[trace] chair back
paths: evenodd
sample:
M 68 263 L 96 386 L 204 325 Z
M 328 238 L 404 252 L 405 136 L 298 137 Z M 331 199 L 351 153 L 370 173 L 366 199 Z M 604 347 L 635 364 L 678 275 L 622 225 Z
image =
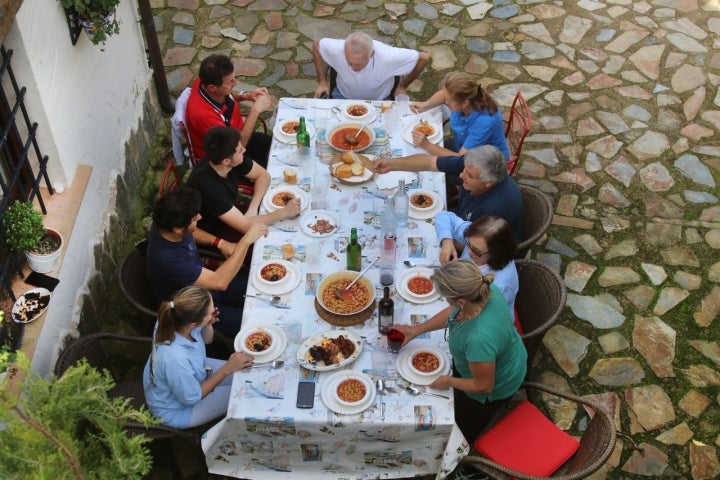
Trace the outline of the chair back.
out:
M 118 281 L 121 292 L 132 306 L 141 313 L 153 318 L 157 318 L 157 311 L 158 303 L 151 290 L 147 273 L 147 268 L 146 261 L 143 249 L 146 248 L 147 241 L 143 240 L 130 251 L 123 259 L 118 269 Z
M 511 157 L 508 163 L 508 171 L 510 175 L 513 175 L 519 159 L 524 141 L 532 126 L 532 114 L 528 105 L 521 92 L 517 92 L 511 105 L 510 112 L 506 124 L 505 135 Z
M 515 301 L 515 306 L 523 333 L 521 337 L 525 345 L 528 355 L 528 368 L 532 363 L 533 359 L 543 335 L 556 321 L 565 305 L 567 293 L 566 286 L 558 274 L 548 266 L 538 261 L 521 259 L 514 261 L 518 272 L 519 288 Z
M 162 196 L 166 193 L 175 189 L 181 184 L 181 180 L 175 164 L 170 160 L 168 160 L 166 167 L 160 181 L 158 191 L 158 197 Z
M 525 185 L 519 185 L 522 198 L 522 206 L 521 227 L 523 236 L 523 240 L 519 242 L 515 258 L 524 258 L 530 247 L 538 241 L 547 230 L 551 224 L 554 212 L 554 208 L 550 197 L 536 188 Z

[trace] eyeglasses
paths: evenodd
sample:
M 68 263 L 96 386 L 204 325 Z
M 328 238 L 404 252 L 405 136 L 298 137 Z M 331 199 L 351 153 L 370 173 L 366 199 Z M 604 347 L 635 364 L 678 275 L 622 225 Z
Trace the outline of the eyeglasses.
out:
M 486 251 L 482 251 L 473 246 L 469 243 L 469 239 L 465 236 L 464 242 L 467 247 L 470 251 L 473 256 L 477 257 L 481 257 L 490 253 L 492 252 L 490 250 Z

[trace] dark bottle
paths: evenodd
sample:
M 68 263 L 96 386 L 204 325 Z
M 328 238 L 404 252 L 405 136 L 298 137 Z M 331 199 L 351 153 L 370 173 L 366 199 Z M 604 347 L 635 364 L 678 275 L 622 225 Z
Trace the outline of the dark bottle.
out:
M 347 247 L 347 270 L 361 271 L 362 249 L 358 241 L 357 228 L 351 228 L 350 242 Z
M 390 297 L 390 288 L 386 286 L 383 291 L 383 296 L 379 303 L 379 314 L 378 329 L 380 334 L 387 335 L 394 323 L 394 302 Z

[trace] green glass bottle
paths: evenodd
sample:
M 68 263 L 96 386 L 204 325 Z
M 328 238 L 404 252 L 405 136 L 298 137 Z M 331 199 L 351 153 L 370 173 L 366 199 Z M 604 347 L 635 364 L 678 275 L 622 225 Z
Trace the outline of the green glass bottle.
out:
M 311 175 L 311 159 L 310 136 L 307 130 L 305 118 L 302 115 L 299 119 L 299 127 L 296 135 L 297 151 L 297 161 L 300 168 L 302 177 L 304 178 Z
M 362 254 L 362 250 L 361 246 L 358 242 L 357 228 L 352 227 L 351 230 L 350 242 L 347 247 L 347 270 L 361 271 Z

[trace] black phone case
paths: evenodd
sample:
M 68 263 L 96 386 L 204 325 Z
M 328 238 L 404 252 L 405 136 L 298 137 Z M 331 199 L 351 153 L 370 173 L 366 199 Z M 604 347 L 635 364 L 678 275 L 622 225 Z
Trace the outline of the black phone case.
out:
M 298 385 L 298 392 L 296 404 L 296 408 L 312 408 L 314 405 L 315 382 L 300 382 Z
M 44 288 L 52 292 L 59 283 L 59 279 L 40 273 L 32 271 L 25 280 L 25 283 L 38 287 Z

